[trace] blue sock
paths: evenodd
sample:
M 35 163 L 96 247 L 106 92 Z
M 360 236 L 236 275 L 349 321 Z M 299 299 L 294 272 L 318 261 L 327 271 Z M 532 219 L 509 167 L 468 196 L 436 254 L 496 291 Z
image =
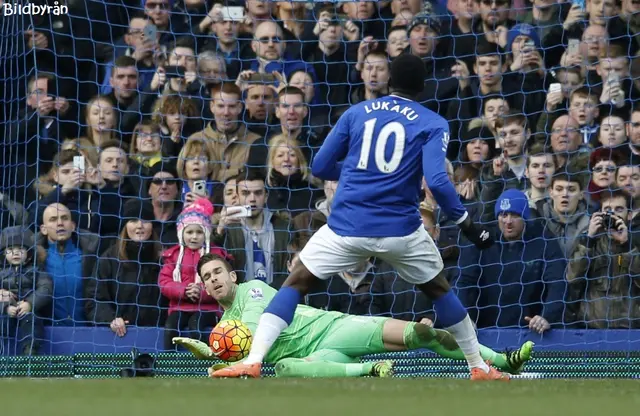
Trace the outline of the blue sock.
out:
M 289 325 L 293 319 L 295 311 L 301 299 L 301 295 L 299 291 L 291 287 L 282 287 L 277 293 L 264 311 L 264 313 L 269 313 L 279 317 Z
M 467 315 L 467 311 L 461 303 L 458 297 L 450 289 L 447 293 L 434 301 L 434 308 L 436 312 L 439 323 L 445 328 L 450 327 L 462 321 Z

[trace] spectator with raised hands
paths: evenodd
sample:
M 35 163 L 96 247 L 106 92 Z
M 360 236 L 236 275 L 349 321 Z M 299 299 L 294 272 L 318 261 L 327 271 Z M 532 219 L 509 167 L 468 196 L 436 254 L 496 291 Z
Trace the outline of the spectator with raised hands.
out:
M 279 288 L 287 277 L 288 247 L 291 237 L 289 233 L 290 216 L 270 211 L 265 205 L 268 197 L 265 177 L 259 170 L 249 169 L 240 173 L 235 177 L 237 186 L 239 207 L 228 207 L 222 212 L 216 231 L 216 241 L 224 242 L 225 249 L 235 258 L 236 272 L 242 281 L 257 279 Z M 251 206 L 251 210 L 248 216 L 241 212 L 241 206 Z
M 201 115 L 195 101 L 191 99 L 174 95 L 169 95 L 162 98 L 158 107 L 158 111 L 153 114 L 152 121 L 159 125 L 162 135 L 162 156 L 169 158 L 176 158 L 179 154 L 187 138 L 202 128 L 201 121 Z
M 136 69 L 136 75 L 140 75 L 140 83 L 136 77 L 136 85 L 139 85 L 141 90 L 149 86 L 155 70 L 157 56 L 162 53 L 162 48 L 159 42 L 160 34 L 158 31 L 155 38 L 148 38 L 145 34 L 145 28 L 151 24 L 141 12 L 133 14 L 130 19 L 127 33 L 118 41 L 114 45 L 113 58 L 110 62 L 106 64 L 103 81 L 100 90 L 100 94 L 105 95 L 109 95 L 114 87 L 112 79 L 114 79 L 113 70 L 117 60 L 124 56 L 129 57 L 133 59 L 133 65 Z
M 596 73 L 600 78 L 601 82 L 599 90 L 601 91 L 600 100 L 600 104 L 620 109 L 628 112 L 631 108 L 631 102 L 640 99 L 640 92 L 635 86 L 630 77 L 630 59 L 627 50 L 623 44 L 617 44 L 611 43 L 607 49 L 601 52 L 599 61 L 596 66 Z
M 208 144 L 205 138 L 200 136 L 194 135 L 188 139 L 178 156 L 177 167 L 178 176 L 182 183 L 180 199 L 184 204 L 190 204 L 203 197 L 210 198 L 213 194 L 214 189 L 213 178 L 213 170 L 217 160 L 212 149 Z M 194 193 L 194 185 L 196 181 L 206 181 L 206 195 L 198 195 Z
M 266 182 L 269 193 L 267 205 L 272 211 L 287 211 L 293 217 L 312 208 L 321 195 L 321 182 L 311 176 L 309 165 L 302 151 L 298 142 L 283 135 L 278 135 L 269 140 L 269 151 L 267 159 L 267 177 Z
M 49 173 L 51 183 L 40 183 L 39 191 L 43 197 L 37 203 L 32 205 L 30 209 L 30 217 L 34 222 L 41 221 L 42 213 L 48 205 L 58 202 L 64 203 L 70 210 L 74 222 L 82 229 L 97 231 L 99 222 L 98 213 L 100 212 L 98 204 L 99 200 L 96 187 L 99 182 L 99 176 L 96 168 L 98 160 L 92 160 L 87 153 L 82 153 L 77 150 L 63 150 L 54 157 L 54 165 Z M 84 172 L 74 165 L 75 157 L 83 157 L 85 166 Z
M 628 229 L 631 216 L 629 197 L 621 191 L 608 191 L 602 194 L 600 210 L 592 215 L 587 231 L 578 238 L 569 259 L 566 277 L 569 284 L 571 296 L 569 304 L 575 312 L 575 319 L 580 326 L 596 329 L 627 329 L 638 328 L 640 319 L 640 282 L 634 277 L 640 274 L 640 257 L 638 253 L 640 248 Z
M 581 173 L 571 173 L 561 172 L 556 174 L 551 178 L 551 182 L 548 199 L 537 201 L 532 211 L 533 215 L 544 220 L 545 228 L 556 240 L 567 258 L 571 255 L 575 240 L 588 228 L 590 219 L 584 197 Z
M 12 125 L 8 126 L 2 141 L 6 150 L 11 150 L 11 157 L 4 163 L 8 166 L 13 165 L 6 174 L 22 180 L 14 185 L 24 189 L 15 193 L 19 202 L 29 202 L 36 198 L 31 192 L 32 183 L 41 173 L 49 170 L 52 164 L 53 155 L 57 153 L 59 145 L 64 139 L 78 136 L 77 120 L 69 100 L 64 97 L 64 92 L 58 89 L 58 80 L 52 75 L 40 73 L 29 79 L 26 106 L 22 106 L 16 118 L 11 120 Z
M 333 7 L 327 7 L 320 10 L 317 22 L 313 30 L 314 37 L 309 39 L 302 43 L 302 58 L 313 66 L 317 82 L 314 86 L 318 97 L 323 97 L 324 101 L 331 103 L 332 114 L 338 114 L 347 107 L 349 85 L 344 81 L 352 78 L 350 62 L 356 61 L 359 37 L 350 37 L 355 33 L 349 32 L 345 29 L 346 22 L 341 20 L 341 16 L 335 13 Z
M 362 38 L 370 36 L 376 39 L 383 39 L 385 34 L 385 24 L 379 16 L 378 3 L 361 0 L 362 1 L 345 2 L 341 4 L 343 12 L 347 15 L 348 21 L 345 25 L 345 31 L 350 32 L 354 31 L 350 24 L 353 24 Z M 360 40 L 356 37 L 348 40 Z
M 131 200 L 124 205 L 123 218 L 118 241 L 101 254 L 96 267 L 96 275 L 86 280 L 84 291 L 86 314 L 89 321 L 99 325 L 109 325 L 110 329 L 119 337 L 125 337 L 129 326 L 145 327 L 150 326 L 156 327 L 164 325 L 164 301 L 161 297 L 157 281 L 160 270 L 161 246 L 152 224 L 154 218 L 152 205 L 140 200 Z
M 540 52 L 541 46 L 537 31 L 531 25 L 525 24 L 517 24 L 507 34 L 506 52 L 511 54 L 511 63 L 509 69 L 513 72 L 517 72 L 527 74 L 533 72 L 540 77 L 544 76 L 545 70 L 544 62 Z
M 213 36 L 199 36 L 196 38 L 198 51 L 213 52 L 223 57 L 226 65 L 226 73 L 230 80 L 236 79 L 243 68 L 244 62 L 242 61 L 248 57 L 245 51 L 248 45 L 248 39 L 239 37 L 239 29 L 242 21 L 234 18 L 222 5 L 216 4 L 211 9 L 208 15 L 203 19 L 199 25 L 199 29 L 202 34 L 210 33 Z
M 158 68 L 150 84 L 151 91 L 159 91 L 163 94 L 195 94 L 199 93 L 200 85 L 197 81 L 197 65 L 195 52 L 193 44 L 189 38 L 179 38 L 167 52 L 168 58 L 165 66 Z M 169 67 L 169 72 L 166 71 Z
M 454 175 L 454 180 L 457 192 L 461 199 L 466 202 L 474 202 L 478 200 L 480 196 L 480 175 L 486 163 L 491 163 L 496 152 L 495 141 L 493 134 L 486 127 L 472 128 L 464 134 L 460 151 L 460 155 L 456 159 L 461 163 L 455 168 Z

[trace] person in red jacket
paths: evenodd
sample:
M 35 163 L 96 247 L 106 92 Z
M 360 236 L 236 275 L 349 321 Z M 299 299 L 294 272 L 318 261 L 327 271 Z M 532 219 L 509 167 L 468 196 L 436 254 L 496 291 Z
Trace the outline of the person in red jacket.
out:
M 198 331 L 201 340 L 206 341 L 208 335 L 205 330 L 216 325 L 222 312 L 216 301 L 206 293 L 201 279 L 197 272 L 197 264 L 202 255 L 206 253 L 215 253 L 229 259 L 225 250 L 216 246 L 212 246 L 210 241 L 212 226 L 211 217 L 213 213 L 213 205 L 206 199 L 200 199 L 183 209 L 177 220 L 177 232 L 179 244 L 168 249 L 163 254 L 163 264 L 158 281 L 161 292 L 169 301 L 169 315 L 165 324 L 164 345 L 166 350 L 175 349 L 171 338 L 180 336 L 179 331 L 186 328 L 190 331 Z

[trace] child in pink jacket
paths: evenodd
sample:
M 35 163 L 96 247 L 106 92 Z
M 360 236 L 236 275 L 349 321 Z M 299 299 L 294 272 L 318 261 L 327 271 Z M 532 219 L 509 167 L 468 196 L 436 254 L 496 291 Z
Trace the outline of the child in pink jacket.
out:
M 169 315 L 165 324 L 164 345 L 166 350 L 175 349 L 172 343 L 172 338 L 179 336 L 179 331 L 186 328 L 192 331 L 197 330 L 201 332 L 201 339 L 206 342 L 208 335 L 204 333 L 205 329 L 215 326 L 221 314 L 220 308 L 216 301 L 206 293 L 201 279 L 197 272 L 197 265 L 202 255 L 208 252 L 213 253 L 229 258 L 225 250 L 216 246 L 211 247 L 210 241 L 212 228 L 211 217 L 213 213 L 213 205 L 206 199 L 200 199 L 183 209 L 177 220 L 177 231 L 179 244 L 168 249 L 163 254 L 163 264 L 158 281 L 161 292 L 169 301 Z

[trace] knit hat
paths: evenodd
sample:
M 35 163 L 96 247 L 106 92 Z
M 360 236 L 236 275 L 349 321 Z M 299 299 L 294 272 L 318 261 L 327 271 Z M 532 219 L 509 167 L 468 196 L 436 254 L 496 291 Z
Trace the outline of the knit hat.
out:
M 184 229 L 189 225 L 199 225 L 203 229 L 205 236 L 205 247 L 200 249 L 200 256 L 210 252 L 210 240 L 213 227 L 211 219 L 214 212 L 213 206 L 209 200 L 205 198 L 201 198 L 184 208 L 177 220 L 177 231 L 180 250 L 177 263 L 173 273 L 173 280 L 177 282 L 181 281 L 180 267 L 184 254 L 184 250 L 185 246 L 183 236 Z M 202 282 L 200 277 L 196 272 L 196 283 Z
M 529 204 L 527 197 L 523 192 L 515 189 L 510 189 L 503 192 L 498 199 L 495 206 L 495 216 L 498 217 L 500 213 L 512 213 L 521 216 L 524 220 L 528 220 L 530 215 Z
M 429 27 L 439 35 L 441 31 L 441 22 L 439 18 L 433 14 L 429 13 L 422 12 L 414 16 L 412 20 L 407 29 L 407 33 L 410 34 L 413 29 L 419 25 L 425 25 Z
M 154 212 L 153 207 L 150 202 L 139 199 L 131 199 L 124 204 L 122 215 L 123 224 L 131 220 L 140 220 L 150 222 L 155 220 L 155 216 Z
M 35 245 L 35 237 L 32 231 L 20 226 L 14 226 L 3 229 L 0 235 L 0 251 L 10 247 L 22 247 L 28 249 L 32 249 Z
M 511 53 L 512 48 L 512 44 L 516 38 L 521 35 L 529 37 L 533 41 L 537 50 L 541 48 L 541 43 L 539 35 L 534 27 L 526 23 L 522 23 L 514 26 L 513 28 L 508 31 L 507 36 L 506 52 Z

